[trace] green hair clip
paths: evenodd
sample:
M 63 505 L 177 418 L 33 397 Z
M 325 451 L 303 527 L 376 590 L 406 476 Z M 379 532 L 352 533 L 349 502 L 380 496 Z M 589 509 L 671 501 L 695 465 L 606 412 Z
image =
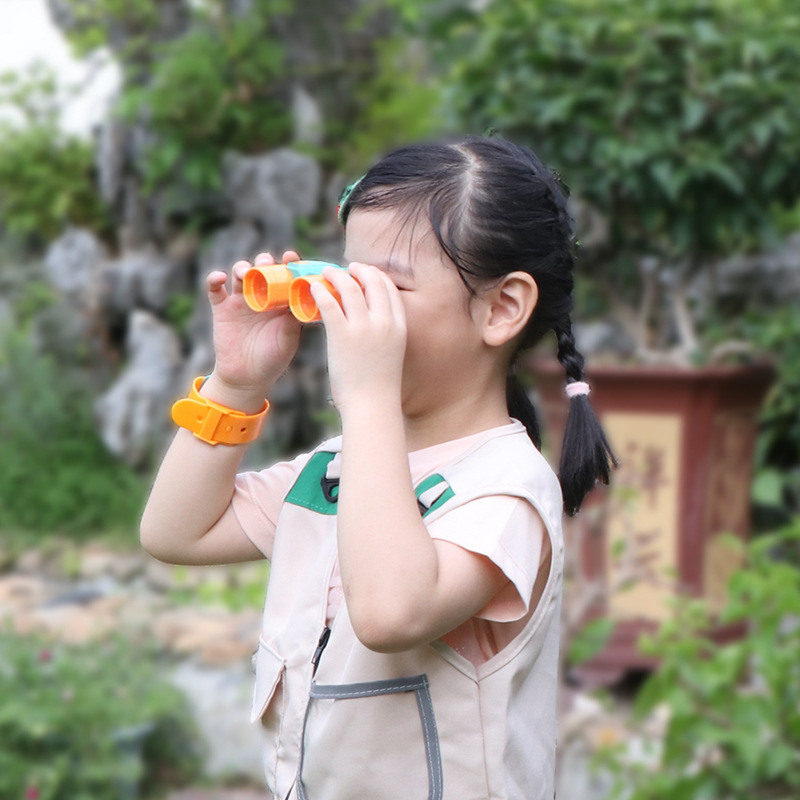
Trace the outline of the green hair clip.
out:
M 347 186 L 342 193 L 337 208 L 337 218 L 340 224 L 344 225 L 344 212 L 348 201 L 353 192 L 360 183 L 364 176 Z

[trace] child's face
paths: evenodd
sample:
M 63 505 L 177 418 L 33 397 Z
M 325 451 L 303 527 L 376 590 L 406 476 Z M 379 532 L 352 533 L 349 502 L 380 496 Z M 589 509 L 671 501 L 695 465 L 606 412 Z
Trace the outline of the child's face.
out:
M 474 312 L 481 299 L 470 295 L 453 264 L 442 251 L 427 221 L 423 218 L 407 220 L 403 211 L 388 210 L 355 210 L 349 215 L 346 231 L 345 263 L 360 262 L 378 267 L 388 275 L 398 289 L 405 309 L 408 334 L 403 373 L 403 409 L 406 417 L 429 414 L 466 399 L 468 395 L 479 389 L 476 372 L 478 355 L 485 350 Z

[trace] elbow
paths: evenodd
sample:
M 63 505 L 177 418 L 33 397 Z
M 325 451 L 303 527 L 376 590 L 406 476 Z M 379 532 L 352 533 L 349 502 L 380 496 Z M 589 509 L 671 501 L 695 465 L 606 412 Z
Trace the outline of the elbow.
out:
M 147 553 L 157 559 L 162 560 L 159 554 L 159 550 L 157 544 L 157 537 L 151 527 L 143 520 L 140 525 L 139 532 L 139 542 L 142 549 Z
M 169 554 L 164 547 L 164 542 L 163 531 L 149 519 L 146 510 L 140 522 L 139 531 L 139 542 L 141 547 L 147 554 L 160 561 L 167 563 L 174 563 Z
M 421 627 L 417 619 L 416 623 L 410 616 L 394 611 L 390 613 L 383 613 L 375 606 L 361 610 L 348 608 L 353 629 L 357 638 L 367 649 L 380 653 L 394 653 L 406 651 L 430 641 Z

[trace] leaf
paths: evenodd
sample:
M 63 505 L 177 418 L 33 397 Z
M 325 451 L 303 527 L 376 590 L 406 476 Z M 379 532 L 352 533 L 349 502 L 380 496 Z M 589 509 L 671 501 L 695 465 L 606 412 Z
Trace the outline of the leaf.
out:
M 615 623 L 612 619 L 604 617 L 593 620 L 585 625 L 578 633 L 570 644 L 568 659 L 572 665 L 584 663 L 600 653 L 606 647 L 615 627 Z
M 678 200 L 679 195 L 686 181 L 684 174 L 675 168 L 674 164 L 668 161 L 660 160 L 651 164 L 650 171 L 657 183 L 662 189 L 670 200 L 674 202 Z
M 706 102 L 698 98 L 687 95 L 683 101 L 683 127 L 685 131 L 690 132 L 696 129 L 704 119 L 706 115 L 708 107 Z
M 710 160 L 703 164 L 703 170 L 713 175 L 719 179 L 731 191 L 738 196 L 744 195 L 744 187 L 741 177 L 728 165 L 720 161 Z
M 755 504 L 770 507 L 782 508 L 783 500 L 783 493 L 785 481 L 783 474 L 779 470 L 772 468 L 758 470 L 752 488 L 752 499 Z

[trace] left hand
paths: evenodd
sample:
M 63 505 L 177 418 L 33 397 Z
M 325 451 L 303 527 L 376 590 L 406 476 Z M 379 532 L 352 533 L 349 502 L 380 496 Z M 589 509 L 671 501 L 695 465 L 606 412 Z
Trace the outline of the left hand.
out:
M 364 401 L 400 400 L 406 339 L 406 320 L 404 307 L 397 288 L 387 275 L 374 266 L 354 263 L 345 271 L 327 267 L 322 273 L 340 295 L 341 306 L 323 284 L 315 283 L 312 287 L 312 294 L 318 306 L 328 339 L 328 363 L 333 399 L 340 414 Z

